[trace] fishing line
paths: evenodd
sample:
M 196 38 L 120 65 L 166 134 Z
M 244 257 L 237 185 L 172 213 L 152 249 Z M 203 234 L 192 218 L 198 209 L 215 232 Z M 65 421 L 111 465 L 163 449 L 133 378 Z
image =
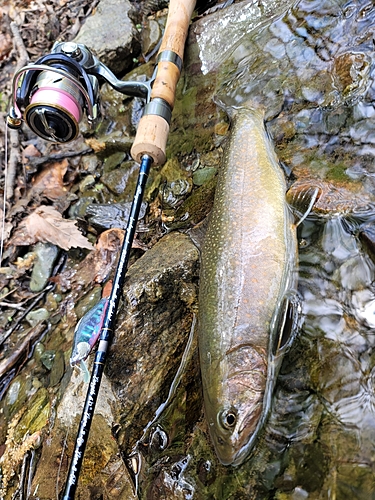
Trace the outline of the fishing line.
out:
M 2 266 L 2 261 L 4 244 L 5 234 L 5 221 L 6 199 L 7 184 L 8 162 L 8 125 L 5 121 L 5 136 L 4 159 L 4 188 L 2 213 L 1 230 L 0 256 L 0 269 Z

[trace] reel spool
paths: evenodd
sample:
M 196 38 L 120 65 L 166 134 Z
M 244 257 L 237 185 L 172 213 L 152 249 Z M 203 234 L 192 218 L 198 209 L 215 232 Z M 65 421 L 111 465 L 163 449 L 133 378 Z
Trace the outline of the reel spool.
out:
M 69 142 L 77 137 L 82 116 L 83 100 L 82 95 L 75 85 L 65 77 L 61 77 L 50 71 L 43 71 L 38 76 L 35 89 L 31 93 L 30 103 L 25 110 L 25 120 L 28 126 L 38 135 L 44 139 L 60 142 Z

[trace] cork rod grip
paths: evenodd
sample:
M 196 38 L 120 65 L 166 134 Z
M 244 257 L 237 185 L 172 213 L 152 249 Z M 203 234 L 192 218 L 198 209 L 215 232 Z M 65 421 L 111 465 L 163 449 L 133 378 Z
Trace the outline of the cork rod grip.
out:
M 156 114 L 145 114 L 141 119 L 139 123 L 135 140 L 131 150 L 132 157 L 139 163 L 143 155 L 147 154 L 153 158 L 154 164 L 159 165 L 165 163 L 165 155 L 166 145 L 169 129 L 169 124 L 167 120 Z M 195 5 L 195 0 L 170 0 L 168 16 L 166 26 L 159 53 L 159 57 L 166 51 L 176 54 L 180 61 L 183 61 L 184 49 L 190 21 Z M 172 111 L 174 105 L 176 88 L 180 75 L 180 70 L 177 64 L 170 60 L 164 60 L 161 56 L 161 60 L 158 62 L 156 74 L 151 93 L 151 103 L 154 98 L 164 100 Z
M 183 60 L 184 50 L 186 40 L 190 21 L 195 5 L 195 0 L 170 0 L 168 15 L 165 31 L 159 52 L 159 54 L 165 51 L 171 51 L 175 53 Z M 171 62 L 167 61 L 163 61 L 158 63 L 158 70 L 151 94 L 151 98 L 160 97 L 164 99 L 170 104 L 172 109 L 174 105 L 175 91 L 180 74 L 179 69 Z

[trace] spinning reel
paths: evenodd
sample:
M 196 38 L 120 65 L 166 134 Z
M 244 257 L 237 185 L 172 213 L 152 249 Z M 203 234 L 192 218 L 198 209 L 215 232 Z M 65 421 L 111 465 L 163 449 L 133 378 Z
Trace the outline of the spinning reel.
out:
M 37 135 L 46 140 L 62 143 L 69 142 L 76 138 L 79 132 L 79 126 L 85 111 L 90 126 L 94 127 L 100 117 L 100 109 L 99 78 L 103 79 L 117 91 L 132 97 L 140 97 L 150 101 L 152 79 L 148 82 L 120 81 L 104 64 L 99 61 L 85 45 L 68 42 L 56 42 L 50 54 L 43 56 L 34 63 L 21 68 L 14 76 L 12 90 L 12 105 L 7 118 L 8 127 L 15 129 L 20 128 L 23 120 Z

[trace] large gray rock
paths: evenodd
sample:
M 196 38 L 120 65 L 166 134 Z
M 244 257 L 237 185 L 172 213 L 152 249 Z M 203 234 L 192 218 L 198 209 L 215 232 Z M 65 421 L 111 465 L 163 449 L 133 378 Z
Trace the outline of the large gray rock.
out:
M 122 440 L 126 441 L 125 448 L 134 443 L 128 434 L 139 437 L 139 431 L 145 426 L 161 403 L 165 400 L 172 380 L 178 369 L 190 329 L 194 307 L 196 302 L 199 267 L 199 252 L 187 235 L 174 232 L 165 236 L 130 267 L 125 282 L 123 292 L 124 301 L 119 311 L 115 333 L 107 365 L 107 374 L 111 382 L 120 414 Z
M 138 33 L 130 17 L 132 6 L 128 0 L 101 0 L 94 14 L 86 20 L 75 41 L 86 45 L 93 51 L 104 64 L 108 65 L 113 72 L 120 73 L 130 68 L 133 58 L 139 54 L 140 48 L 140 43 L 138 37 Z

